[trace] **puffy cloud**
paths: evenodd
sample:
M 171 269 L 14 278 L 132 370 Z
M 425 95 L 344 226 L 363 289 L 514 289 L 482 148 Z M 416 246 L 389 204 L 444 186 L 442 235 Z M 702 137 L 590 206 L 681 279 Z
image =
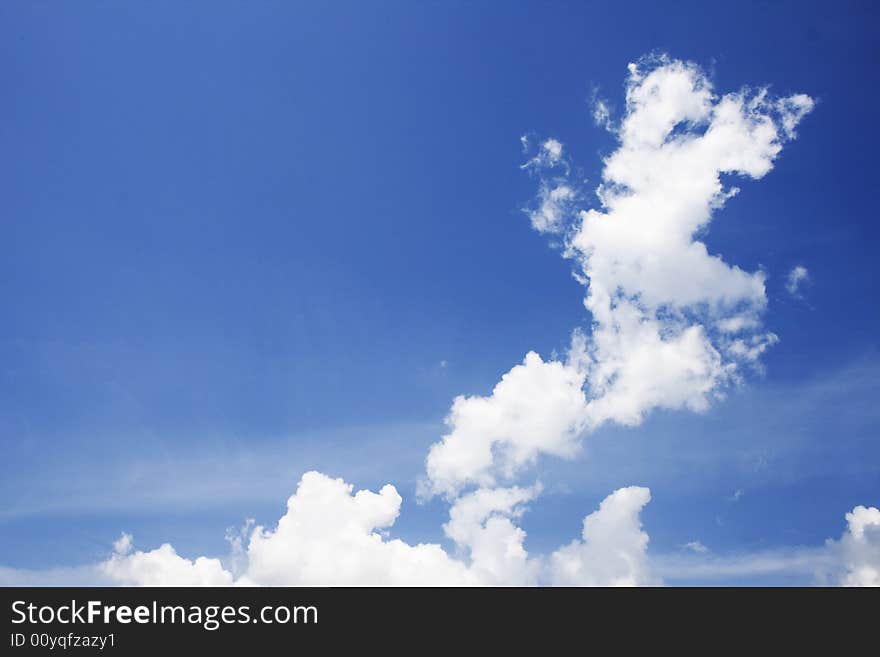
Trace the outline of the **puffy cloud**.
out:
M 116 582 L 124 585 L 141 586 L 227 586 L 232 584 L 233 580 L 231 573 L 224 569 L 219 559 L 200 557 L 192 561 L 178 555 L 173 547 L 167 543 L 149 552 L 132 551 L 132 540 L 130 535 L 124 534 L 121 538 L 114 543 L 115 552 L 109 559 L 101 564 L 100 568 L 104 575 Z
M 847 528 L 840 538 L 815 547 L 779 548 L 750 553 L 713 554 L 699 541 L 688 542 L 679 553 L 648 555 L 648 537 L 641 526 L 640 511 L 651 498 L 647 488 L 629 487 L 612 492 L 584 521 L 582 537 L 544 557 L 528 555 L 524 547 L 525 533 L 513 523 L 540 491 L 538 487 L 477 490 L 458 499 L 450 510 L 450 519 L 443 528 L 463 553 L 460 559 L 450 556 L 438 544 L 411 545 L 387 538 L 377 525 L 393 522 L 400 507 L 390 486 L 377 493 L 362 490 L 352 496 L 352 486 L 317 473 L 307 473 L 289 504 L 298 519 L 311 515 L 313 519 L 292 531 L 290 509 L 273 532 L 252 531 L 241 575 L 236 578 L 218 560 L 200 557 L 192 561 L 180 556 L 167 544 L 149 552 L 135 551 L 129 534 L 116 541 L 114 554 L 102 564 L 63 571 L 17 571 L 0 568 L 0 580 L 12 585 L 82 585 L 90 583 L 137 585 L 241 585 L 325 584 L 424 585 L 656 585 L 665 580 L 688 583 L 761 577 L 795 577 L 797 581 L 846 586 L 880 586 L 880 508 L 857 506 L 846 515 Z M 334 519 L 319 517 L 341 512 L 350 531 L 315 529 L 314 524 L 334 525 Z M 303 486 L 323 489 L 323 494 L 303 490 Z M 338 575 L 327 564 L 334 564 L 344 570 Z M 265 550 L 267 538 L 272 544 L 271 555 Z
M 731 368 L 722 362 L 722 357 L 710 342 L 704 328 L 693 324 L 672 335 L 661 320 L 645 318 L 633 304 L 621 301 L 614 310 L 615 320 L 613 324 L 598 328 L 593 335 L 596 360 L 589 379 L 590 388 L 595 396 L 589 401 L 589 418 L 593 427 L 610 420 L 626 425 L 638 425 L 648 411 L 657 407 L 673 409 L 686 408 L 695 411 L 705 411 L 709 405 L 709 395 L 727 379 Z
M 640 511 L 650 500 L 650 491 L 646 488 L 633 486 L 617 490 L 602 501 L 598 510 L 587 516 L 583 523 L 582 540 L 576 540 L 551 554 L 551 580 L 555 585 L 572 586 L 630 586 L 660 584 L 649 568 L 647 553 L 649 537 L 641 528 Z
M 114 553 L 121 555 L 129 554 L 133 549 L 133 538 L 130 533 L 123 532 L 119 538 L 113 544 Z
M 806 267 L 799 265 L 793 268 L 788 274 L 786 281 L 786 290 L 793 296 L 800 296 L 800 286 L 809 280 L 809 273 Z
M 218 559 L 201 557 L 192 561 L 182 557 L 167 543 L 150 552 L 134 551 L 131 537 L 126 534 L 116 543 L 113 555 L 99 566 L 100 572 L 114 582 L 129 585 L 341 585 L 406 586 L 533 585 L 556 581 L 565 576 L 547 572 L 542 558 L 529 556 L 524 546 L 525 532 L 514 523 L 525 511 L 524 505 L 540 494 L 540 486 L 478 489 L 454 500 L 444 530 L 461 554 L 453 557 L 437 543 L 412 545 L 388 535 L 400 512 L 401 498 L 394 487 L 387 484 L 377 493 L 366 490 L 354 492 L 352 485 L 317 472 L 307 472 L 288 501 L 287 510 L 274 529 L 246 526 L 250 535 L 243 541 L 234 540 L 228 569 Z M 576 542 L 560 551 L 570 561 L 577 558 L 579 566 L 574 575 L 583 584 L 637 584 L 653 582 L 643 561 L 648 536 L 640 531 L 639 512 L 649 498 L 648 489 L 630 488 L 614 492 L 584 522 L 584 543 Z
M 534 157 L 520 167 L 524 169 L 540 170 L 544 168 L 553 168 L 558 166 L 562 166 L 567 169 L 567 164 L 563 156 L 563 152 L 564 146 L 560 141 L 554 138 L 549 138 L 540 143 L 538 151 Z M 524 149 L 529 149 L 529 139 L 525 136 L 520 136 L 520 142 Z
M 859 505 L 846 515 L 847 529 L 839 541 L 829 541 L 828 546 L 838 558 L 839 568 L 829 576 L 831 582 L 845 586 L 880 586 L 880 508 Z
M 274 529 L 254 528 L 247 549 L 247 569 L 241 583 L 271 585 L 463 585 L 479 583 L 463 562 L 450 558 L 440 546 L 435 544 L 410 545 L 398 539 L 387 539 L 382 532 L 393 525 L 400 511 L 401 497 L 393 486 L 387 484 L 377 493 L 365 490 L 352 494 L 353 487 L 340 479 L 334 479 L 317 472 L 307 472 L 302 478 L 294 495 L 288 500 L 287 511 Z
M 589 349 L 594 364 L 588 376 L 591 418 L 595 426 L 610 420 L 628 424 L 637 424 L 652 407 L 705 409 L 715 393 L 735 377 L 740 363 L 753 363 L 777 337 L 760 331 L 759 315 L 766 304 L 764 272 L 747 272 L 711 253 L 698 238 L 718 211 L 737 190 L 723 188 L 721 174 L 761 178 L 770 170 L 785 141 L 793 136 L 796 124 L 813 105 L 805 95 L 773 101 L 765 90 L 716 95 L 709 81 L 697 65 L 663 59 L 631 65 L 626 94 L 626 111 L 619 130 L 620 147 L 607 158 L 597 194 L 603 208 L 581 211 L 570 236 L 567 255 L 577 261 L 588 290 L 585 304 L 595 319 Z M 717 333 L 738 335 L 735 339 Z
M 505 375 L 489 397 L 457 397 L 447 419 L 450 431 L 428 452 L 424 492 L 454 495 L 467 485 L 494 486 L 500 475 L 511 477 L 541 454 L 571 457 L 583 434 L 609 421 L 635 426 L 654 408 L 705 410 L 727 385 L 740 380 L 742 366 L 758 367 L 761 354 L 779 338 L 761 329 L 760 316 L 766 304 L 764 272 L 747 272 L 711 253 L 698 237 L 736 190 L 723 188 L 721 174 L 760 178 L 770 170 L 786 139 L 793 137 L 796 124 L 813 106 L 803 94 L 773 101 L 765 89 L 718 95 L 697 65 L 661 58 L 629 66 L 625 113 L 618 128 L 619 147 L 607 157 L 597 195 L 601 208 L 573 212 L 582 195 L 562 178 L 541 179 L 537 207 L 528 213 L 537 231 L 565 234 L 565 255 L 578 263 L 577 277 L 587 286 L 585 305 L 594 318 L 590 337 L 579 334 L 567 361 L 544 361 L 534 352 Z M 564 164 L 562 143 L 548 138 L 526 166 L 540 175 Z
M 578 439 L 586 420 L 586 401 L 583 390 L 584 374 L 570 364 L 557 361 L 545 361 L 536 353 L 530 352 L 522 362 L 504 375 L 490 396 L 456 397 L 446 421 L 451 431 L 431 447 L 426 461 L 427 481 L 423 482 L 422 493 L 454 495 L 466 485 L 494 486 L 499 477 L 511 477 L 542 453 L 565 457 L 574 455 L 578 447 Z
M 465 546 L 469 549 L 472 563 L 471 569 L 483 582 L 499 585 L 528 585 L 538 583 L 539 562 L 530 558 L 523 546 L 526 534 L 512 522 L 524 512 L 522 504 L 534 498 L 540 491 L 540 485 L 526 489 L 517 487 L 494 489 L 482 488 L 457 499 L 450 509 L 450 521 L 444 525 L 445 534 L 460 546 Z

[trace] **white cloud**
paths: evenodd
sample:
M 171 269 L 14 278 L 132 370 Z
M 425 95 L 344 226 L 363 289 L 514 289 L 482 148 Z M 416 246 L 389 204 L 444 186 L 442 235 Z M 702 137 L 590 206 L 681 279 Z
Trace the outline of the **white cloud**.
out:
M 740 190 L 722 186 L 722 173 L 761 179 L 772 167 L 784 141 L 793 137 L 796 124 L 812 108 L 812 100 L 802 95 L 773 101 L 765 89 L 716 95 L 706 75 L 694 64 L 661 58 L 630 65 L 625 112 L 618 130 L 619 148 L 606 158 L 601 183 L 596 192 L 601 208 L 573 212 L 582 195 L 562 177 L 544 178 L 544 171 L 562 164 L 563 145 L 557 139 L 546 140 L 525 167 L 541 176 L 537 207 L 528 213 L 535 230 L 565 235 L 565 255 L 578 263 L 578 277 L 588 289 L 584 304 L 594 318 L 591 335 L 576 333 L 567 359 L 545 361 L 533 352 L 503 377 L 489 397 L 457 397 L 447 419 L 450 430 L 429 452 L 422 492 L 454 498 L 469 486 L 494 487 L 500 479 L 510 479 L 542 454 L 569 457 L 576 453 L 583 434 L 609 421 L 635 426 L 654 408 L 705 410 L 727 385 L 740 380 L 743 366 L 758 367 L 761 354 L 779 338 L 761 329 L 760 317 L 766 304 L 764 272 L 747 272 L 711 253 L 699 238 L 717 211 Z M 584 542 L 572 544 L 553 555 L 555 580 L 565 572 L 571 581 L 593 581 L 595 574 L 580 566 L 582 555 L 600 552 L 601 538 L 585 533 Z M 625 561 L 634 564 L 645 549 L 634 548 Z M 596 105 L 600 120 L 608 121 L 607 105 Z
M 847 529 L 838 541 L 828 541 L 828 547 L 837 557 L 839 568 L 828 575 L 830 582 L 845 586 L 880 586 L 880 508 L 860 506 L 855 507 L 852 511 L 846 514 Z
M 596 125 L 603 128 L 609 132 L 613 132 L 613 123 L 611 119 L 611 111 L 607 102 L 600 98 L 596 97 L 593 102 L 593 118 Z
M 554 585 L 571 586 L 630 586 L 659 584 L 660 580 L 653 575 L 648 565 L 647 550 L 649 536 L 641 529 L 640 511 L 650 500 L 650 491 L 646 488 L 632 486 L 615 491 L 601 503 L 599 509 L 585 518 L 583 525 L 582 540 L 576 540 L 551 554 L 551 580 Z
M 542 154 L 547 158 L 549 162 L 554 164 L 560 161 L 562 156 L 563 146 L 561 142 L 555 139 L 551 138 L 544 141 L 542 145 Z
M 809 281 L 809 273 L 806 267 L 799 265 L 793 268 L 788 274 L 786 281 L 786 290 L 793 296 L 800 296 L 800 287 L 805 283 Z
M 409 545 L 389 540 L 382 530 L 369 532 L 361 522 L 358 532 L 380 546 L 398 545 L 366 553 L 351 552 L 339 563 L 358 572 L 351 584 L 460 584 L 655 585 L 667 580 L 672 583 L 731 582 L 744 578 L 751 582 L 782 577 L 793 583 L 853 586 L 880 586 L 880 508 L 858 506 L 845 515 L 847 526 L 841 538 L 815 547 L 776 548 L 753 552 L 714 555 L 699 540 L 686 544 L 681 552 L 651 555 L 647 552 L 648 536 L 641 528 L 639 512 L 650 498 L 649 490 L 637 487 L 621 488 L 610 495 L 584 520 L 582 537 L 544 557 L 527 555 L 523 547 L 524 532 L 511 523 L 523 513 L 525 504 L 541 492 L 535 487 L 486 491 L 462 497 L 444 529 L 463 550 L 462 558 L 452 558 L 439 545 Z M 120 544 L 125 553 L 116 552 L 103 563 L 67 568 L 36 570 L 0 568 L 0 584 L 7 586 L 166 585 L 243 585 L 314 582 L 318 579 L 308 572 L 309 563 L 298 558 L 303 554 L 302 543 L 310 543 L 309 551 L 320 561 L 324 549 L 334 554 L 347 539 L 331 531 L 313 534 L 307 524 L 277 540 L 274 567 L 284 570 L 283 577 L 274 572 L 263 579 L 250 572 L 248 544 L 254 532 L 247 524 L 241 573 L 215 559 L 181 557 L 167 544 L 149 552 L 133 551 L 130 535 Z M 312 472 L 313 481 L 344 493 L 335 500 L 355 499 L 346 483 Z M 361 575 L 362 561 L 383 552 L 380 567 Z M 335 503 L 323 500 L 313 511 L 336 512 Z M 427 570 L 406 578 L 414 560 Z M 283 551 L 289 540 L 297 557 L 290 561 Z M 291 504 L 306 502 L 298 493 L 291 498 Z M 477 554 L 469 556 L 467 546 L 476 546 Z M 253 564 L 257 572 L 267 564 Z M 331 522 L 316 517 L 312 522 Z M 277 532 L 266 532 L 276 540 Z
M 571 204 L 583 198 L 577 187 L 563 178 L 541 179 L 536 208 L 529 215 L 538 231 L 566 234 L 566 256 L 578 263 L 578 277 L 587 287 L 586 306 L 593 316 L 593 327 L 581 358 L 587 393 L 587 429 L 609 421 L 636 426 L 654 408 L 705 410 L 727 385 L 741 380 L 743 367 L 758 368 L 761 354 L 779 339 L 761 328 L 760 318 L 766 304 L 764 272 L 748 272 L 710 253 L 700 238 L 714 215 L 739 189 L 723 187 L 721 175 L 734 174 L 755 179 L 765 176 L 798 122 L 812 107 L 812 100 L 803 94 L 774 100 L 765 89 L 716 95 L 706 75 L 694 64 L 661 57 L 630 65 L 625 109 L 617 134 L 620 147 L 605 159 L 601 184 L 596 191 L 601 208 L 575 211 Z M 566 206 L 555 203 L 550 191 L 563 188 Z M 600 120 L 607 116 L 607 105 L 595 103 Z M 546 162 L 541 152 L 531 162 Z
M 584 522 L 584 542 L 576 541 L 552 556 L 552 571 L 548 571 L 542 558 L 530 556 L 524 548 L 525 532 L 514 523 L 525 510 L 523 505 L 538 496 L 541 486 L 480 489 L 459 497 L 452 505 L 443 531 L 454 542 L 461 557 L 452 556 L 438 544 L 410 544 L 388 536 L 400 510 L 401 498 L 394 487 L 386 484 L 377 494 L 366 489 L 354 493 L 352 485 L 314 471 L 304 474 L 276 528 L 253 527 L 245 541 L 234 540 L 229 568 L 216 558 L 185 559 L 168 544 L 147 552 L 133 550 L 131 537 L 123 534 L 113 555 L 99 566 L 99 571 L 113 582 L 128 585 L 344 585 L 409 586 L 528 585 L 569 582 L 597 585 L 655 583 L 646 563 L 647 536 L 640 528 L 639 512 L 651 497 L 647 489 L 634 487 L 616 490 Z
M 795 128 L 804 116 L 814 108 L 815 104 L 815 100 L 804 94 L 797 94 L 786 98 L 782 98 L 777 101 L 777 108 L 781 117 L 782 126 L 787 138 L 791 139 L 796 137 Z
M 539 203 L 536 209 L 527 211 L 534 229 L 542 233 L 558 233 L 564 226 L 564 222 L 572 207 L 577 195 L 573 188 L 562 182 L 555 184 L 549 184 L 545 182 L 541 184 L 541 188 L 539 192 Z
M 524 512 L 523 504 L 533 499 L 540 491 L 540 485 L 527 489 L 517 487 L 496 489 L 481 488 L 456 500 L 450 510 L 450 521 L 444 525 L 444 531 L 456 544 L 469 550 L 472 564 L 471 570 L 481 582 L 499 585 L 530 585 L 538 582 L 539 562 L 530 558 L 523 545 L 526 534 L 512 522 Z
M 705 554 L 709 552 L 709 548 L 700 541 L 696 540 L 697 541 L 691 541 L 683 545 L 683 548 L 699 554 Z
M 629 487 L 613 492 L 584 521 L 582 537 L 545 557 L 532 557 L 525 551 L 525 533 L 515 522 L 541 489 L 508 485 L 541 455 L 569 458 L 577 453 L 583 435 L 607 421 L 636 426 L 654 408 L 705 410 L 729 383 L 739 380 L 742 365 L 753 366 L 777 337 L 761 329 L 760 316 L 766 304 L 764 273 L 745 271 L 710 252 L 700 238 L 714 214 L 739 190 L 722 186 L 723 173 L 759 179 L 770 170 L 784 143 L 813 103 L 804 95 L 773 100 L 765 89 L 717 95 L 705 74 L 694 64 L 661 58 L 630 65 L 624 114 L 616 131 L 620 147 L 605 159 L 601 184 L 596 191 L 600 209 L 575 210 L 584 195 L 566 177 L 570 170 L 561 141 L 547 138 L 524 167 L 540 177 L 537 208 L 528 212 L 536 231 L 563 235 L 566 256 L 577 262 L 576 276 L 587 288 L 584 304 L 593 318 L 590 336 L 575 330 L 567 358 L 545 360 L 533 351 L 502 377 L 489 396 L 456 397 L 447 418 L 448 433 L 429 449 L 421 495 L 443 495 L 450 503 L 450 520 L 443 528 L 456 547 L 455 558 L 437 544 L 411 545 L 388 535 L 400 511 L 401 499 L 394 486 L 354 493 L 351 485 L 313 471 L 305 474 L 275 529 L 256 527 L 238 549 L 237 583 L 298 585 L 413 584 L 653 584 L 661 581 L 651 570 L 639 513 L 651 498 L 647 488 Z M 184 560 L 167 544 L 151 552 L 133 551 L 128 538 L 102 568 L 118 581 L 144 583 L 229 583 L 234 577 L 217 559 Z M 546 177 L 545 172 L 561 170 L 566 176 Z
M 609 420 L 630 424 L 638 423 L 652 407 L 705 409 L 715 393 L 734 378 L 740 363 L 754 361 L 776 338 L 760 331 L 759 316 L 766 303 L 763 272 L 747 272 L 709 253 L 698 237 L 730 196 L 719 180 L 723 173 L 759 178 L 767 173 L 798 120 L 809 110 L 803 99 L 789 103 L 770 100 L 766 91 L 733 93 L 718 97 L 703 72 L 693 64 L 663 59 L 650 65 L 632 65 L 627 86 L 626 112 L 619 131 L 620 147 L 606 159 L 602 183 L 597 191 L 603 209 L 582 211 L 569 243 L 568 255 L 577 261 L 589 290 L 585 302 L 595 321 L 590 348 L 594 364 L 589 377 L 591 417 L 596 425 Z M 718 331 L 745 334 L 737 340 L 717 339 Z
M 149 552 L 137 551 L 132 552 L 131 537 L 124 534 L 122 538 L 113 545 L 118 548 L 122 548 L 124 552 L 117 551 L 100 566 L 103 574 L 112 580 L 124 585 L 151 586 L 227 586 L 233 583 L 232 575 L 225 570 L 218 559 L 199 557 L 192 561 L 178 555 L 168 542 Z
M 583 390 L 584 376 L 576 367 L 557 361 L 546 361 L 531 351 L 522 362 L 504 375 L 490 396 L 456 397 L 446 421 L 451 430 L 441 441 L 432 446 L 426 460 L 427 479 L 422 486 L 422 493 L 456 495 L 466 484 L 493 487 L 499 478 L 509 478 L 534 461 L 540 452 L 568 458 L 577 452 L 578 440 L 586 422 L 586 402 Z
M 480 583 L 463 563 L 452 558 L 437 544 L 410 545 L 398 539 L 388 539 L 382 533 L 394 524 L 400 511 L 401 497 L 393 486 L 387 484 L 377 494 L 364 489 L 353 494 L 352 485 L 316 472 L 303 475 L 296 492 L 288 501 L 287 511 L 274 529 L 255 528 L 251 534 L 247 552 L 247 569 L 241 583 L 264 585 L 463 585 Z

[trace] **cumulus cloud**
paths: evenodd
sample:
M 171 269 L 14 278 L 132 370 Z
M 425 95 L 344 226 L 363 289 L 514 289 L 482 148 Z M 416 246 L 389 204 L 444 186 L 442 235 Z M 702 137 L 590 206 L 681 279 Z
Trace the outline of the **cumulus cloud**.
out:
M 846 529 L 841 537 L 813 547 L 778 548 L 746 553 L 713 554 L 699 541 L 692 541 L 676 553 L 648 555 L 648 535 L 641 527 L 640 512 L 650 499 L 649 489 L 634 487 L 621 488 L 604 499 L 597 510 L 584 518 L 582 536 L 545 557 L 528 555 L 524 547 L 525 533 L 511 522 L 525 511 L 524 505 L 539 495 L 540 487 L 480 490 L 458 499 L 444 528 L 462 554 L 453 557 L 437 544 L 410 545 L 388 537 L 381 525 L 400 509 L 388 487 L 377 493 L 362 490 L 354 495 L 348 483 L 316 473 L 306 473 L 276 529 L 268 531 L 248 525 L 241 573 L 237 574 L 217 559 L 184 559 L 168 544 L 148 552 L 134 551 L 131 536 L 124 534 L 113 555 L 103 563 L 71 569 L 40 571 L 0 569 L 0 581 L 10 586 L 116 584 L 152 586 L 166 585 L 349 584 L 394 585 L 436 584 L 441 585 L 656 585 L 664 582 L 732 581 L 739 578 L 784 577 L 787 581 L 848 586 L 880 586 L 880 508 L 858 506 L 845 515 Z M 336 522 L 320 516 L 342 510 L 349 531 L 326 530 Z M 318 501 L 303 486 L 320 488 L 328 496 Z M 290 516 L 300 520 L 311 514 L 312 520 L 295 526 Z M 331 563 L 344 569 L 337 575 Z M 239 558 L 233 553 L 226 562 Z
M 456 397 L 446 421 L 451 431 L 430 449 L 426 462 L 427 481 L 423 483 L 422 493 L 455 495 L 466 485 L 494 486 L 499 477 L 510 478 L 543 453 L 566 457 L 574 455 L 578 447 L 578 439 L 586 420 L 586 402 L 583 390 L 584 374 L 569 363 L 546 361 L 531 351 L 522 362 L 504 375 L 490 396 Z
M 797 297 L 800 296 L 800 287 L 809 280 L 809 273 L 806 267 L 799 265 L 791 269 L 786 280 L 786 288 L 790 295 Z
M 400 540 L 387 538 L 382 534 L 397 520 L 402 500 L 394 486 L 386 485 L 377 493 L 365 490 L 354 493 L 352 485 L 316 472 L 309 472 L 303 476 L 294 495 L 288 500 L 287 511 L 274 529 L 254 528 L 247 549 L 247 570 L 241 582 L 250 584 L 279 585 L 399 585 L 477 584 L 477 580 L 464 564 L 449 557 L 438 544 L 410 545 Z
M 633 486 L 616 490 L 601 503 L 599 509 L 585 518 L 583 523 L 582 540 L 576 540 L 551 554 L 551 580 L 553 584 L 567 586 L 630 586 L 660 584 L 659 580 L 652 573 L 648 563 L 647 552 L 649 537 L 641 528 L 640 511 L 650 500 L 650 491 L 646 488 Z
M 450 521 L 444 525 L 445 534 L 459 546 L 467 549 L 470 553 L 471 571 L 481 582 L 498 585 L 532 585 L 538 582 L 540 565 L 538 560 L 530 558 L 523 545 L 526 535 L 513 521 L 524 513 L 523 504 L 533 499 L 540 491 L 540 485 L 529 488 L 516 487 L 495 489 L 482 488 L 457 499 L 450 509 Z
M 217 559 L 184 560 L 168 544 L 150 552 L 134 551 L 130 539 L 124 539 L 102 569 L 117 581 L 136 583 L 347 584 L 566 584 L 583 585 L 656 584 L 661 580 L 651 570 L 639 514 L 651 498 L 648 489 L 635 486 L 615 490 L 584 521 L 581 537 L 545 557 L 528 555 L 519 518 L 540 493 L 540 485 L 513 485 L 541 455 L 573 458 L 586 434 L 607 422 L 636 426 L 654 408 L 704 410 L 748 367 L 757 367 L 761 353 L 777 339 L 760 326 L 766 299 L 763 271 L 749 272 L 726 262 L 700 241 L 714 215 L 739 189 L 722 185 L 722 174 L 757 179 L 765 175 L 814 102 L 804 95 L 773 99 L 765 88 L 719 95 L 697 65 L 661 57 L 629 65 L 624 114 L 614 127 L 606 104 L 597 107 L 597 119 L 617 135 L 619 147 L 605 159 L 594 208 L 582 207 L 588 197 L 569 177 L 571 169 L 562 142 L 554 138 L 538 141 L 537 152 L 522 167 L 540 180 L 535 208 L 526 211 L 535 230 L 562 238 L 564 255 L 576 264 L 575 277 L 586 286 L 585 306 L 592 316 L 590 332 L 575 330 L 565 359 L 545 359 L 533 351 L 502 377 L 489 396 L 456 397 L 446 420 L 448 431 L 428 452 L 420 496 L 442 495 L 451 505 L 444 533 L 454 545 L 454 555 L 438 544 L 410 544 L 389 536 L 402 500 L 394 486 L 354 493 L 352 485 L 316 472 L 305 473 L 276 528 L 255 527 L 238 545 L 235 568 L 227 569 Z
M 759 317 L 766 304 L 764 272 L 748 272 L 711 253 L 700 239 L 714 215 L 735 192 L 721 183 L 723 173 L 757 179 L 766 175 L 797 123 L 811 106 L 808 98 L 772 100 L 766 90 L 734 92 L 719 96 L 697 65 L 663 58 L 630 65 L 626 94 L 626 109 L 619 131 L 620 147 L 607 157 L 597 194 L 601 208 L 581 211 L 571 230 L 567 255 L 576 261 L 588 290 L 585 302 L 595 321 L 588 351 L 593 363 L 588 378 L 590 418 L 594 427 L 608 421 L 637 425 L 651 408 L 704 410 L 725 385 L 735 380 L 742 365 L 755 361 L 777 338 L 760 329 Z
M 646 488 L 622 489 L 613 493 L 584 522 L 584 542 L 577 541 L 561 550 L 550 573 L 542 558 L 530 556 L 524 546 L 525 532 L 513 522 L 525 511 L 524 505 L 539 495 L 541 486 L 479 489 L 455 500 L 443 529 L 458 551 L 454 557 L 439 544 L 423 543 L 412 545 L 388 535 L 400 512 L 401 498 L 394 487 L 386 484 L 378 493 L 366 490 L 354 492 L 352 485 L 317 472 L 307 472 L 288 501 L 287 510 L 274 528 L 248 527 L 249 534 L 224 565 L 219 559 L 202 557 L 192 560 L 181 557 L 168 543 L 148 552 L 134 550 L 131 536 L 124 534 L 112 555 L 98 568 L 110 581 L 127 585 L 339 585 L 416 586 L 529 585 L 567 581 L 603 585 L 653 583 L 645 559 L 648 536 L 640 531 L 639 512 L 650 497 Z
M 145 586 L 229 586 L 233 581 L 231 574 L 224 569 L 219 559 L 201 557 L 191 560 L 179 556 L 171 545 L 166 543 L 155 549 L 148 552 L 132 551 L 131 536 L 123 535 L 122 539 L 114 544 L 116 549 L 113 555 L 100 566 L 103 574 L 113 581 L 124 585 Z
M 880 586 L 880 508 L 859 505 L 846 515 L 847 529 L 838 541 L 828 541 L 827 547 L 835 556 L 836 569 L 827 574 L 828 581 L 844 586 Z
M 540 177 L 537 205 L 528 213 L 535 230 L 564 235 L 564 255 L 576 262 L 576 277 L 588 288 L 584 302 L 593 319 L 590 334 L 576 333 L 567 359 L 546 361 L 534 352 L 505 375 L 489 397 L 457 397 L 446 421 L 451 430 L 428 452 L 424 492 L 453 495 L 468 485 L 493 486 L 500 476 L 509 478 L 542 454 L 569 457 L 575 454 L 581 437 L 607 422 L 637 426 L 655 408 L 705 410 L 731 384 L 740 381 L 746 368 L 759 368 L 760 355 L 779 339 L 760 325 L 766 300 L 763 271 L 748 272 L 710 252 L 701 238 L 715 213 L 735 194 L 735 188 L 724 188 L 722 174 L 758 179 L 770 171 L 785 141 L 795 136 L 794 129 L 813 104 L 804 94 L 774 100 L 765 88 L 717 95 L 705 73 L 694 64 L 661 57 L 629 65 L 625 110 L 616 132 L 620 146 L 604 160 L 601 185 L 595 190 L 599 208 L 577 210 L 575 205 L 587 197 L 559 172 L 565 150 L 559 139 L 546 139 L 525 166 Z

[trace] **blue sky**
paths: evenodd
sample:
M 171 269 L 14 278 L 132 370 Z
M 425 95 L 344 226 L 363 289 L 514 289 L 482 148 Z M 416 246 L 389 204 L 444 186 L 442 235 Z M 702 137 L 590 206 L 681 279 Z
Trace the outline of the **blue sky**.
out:
M 768 84 L 774 94 L 807 93 L 817 102 L 764 180 L 737 180 L 742 192 L 719 211 L 702 240 L 729 263 L 767 272 L 765 327 L 781 338 L 762 358 L 764 366 L 705 413 L 657 410 L 639 427 L 602 426 L 573 461 L 539 460 L 543 511 L 522 516 L 528 546 L 542 552 L 571 539 L 583 518 L 613 489 L 634 484 L 651 487 L 652 501 L 641 516 L 653 550 L 666 555 L 697 539 L 719 555 L 816 545 L 841 534 L 850 508 L 880 503 L 878 376 L 874 187 L 877 174 L 877 9 L 866 3 L 535 3 L 132 3 L 40 4 L 16 2 L 0 6 L 0 84 L 8 93 L 0 111 L 0 294 L 4 309 L 0 332 L 0 492 L 0 565 L 21 570 L 80 565 L 103 559 L 123 529 L 147 549 L 169 540 L 182 555 L 225 552 L 224 531 L 250 517 L 272 525 L 303 472 L 315 468 L 372 491 L 392 481 L 405 500 L 392 534 L 411 542 L 443 542 L 443 501 L 416 504 L 416 484 L 455 395 L 485 395 L 529 349 L 546 356 L 567 350 L 572 328 L 590 323 L 572 267 L 521 211 L 535 199 L 535 179 L 524 170 L 520 136 L 559 137 L 587 185 L 594 188 L 616 138 L 593 124 L 591 102 L 599 94 L 621 115 L 627 63 L 656 51 L 701 65 L 720 92 Z M 809 269 L 809 281 L 795 297 L 786 290 L 786 275 L 797 264 Z

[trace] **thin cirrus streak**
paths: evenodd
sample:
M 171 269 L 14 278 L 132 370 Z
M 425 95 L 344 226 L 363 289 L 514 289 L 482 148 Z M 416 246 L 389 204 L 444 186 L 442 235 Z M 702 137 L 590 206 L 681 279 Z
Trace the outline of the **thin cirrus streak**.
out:
M 650 500 L 650 490 L 635 485 L 614 491 L 584 520 L 581 536 L 548 555 L 529 555 L 517 520 L 540 494 L 541 484 L 516 485 L 516 481 L 540 455 L 573 458 L 585 436 L 606 422 L 636 426 L 654 408 L 706 410 L 728 385 L 739 382 L 777 337 L 761 327 L 761 315 L 767 303 L 763 272 L 747 272 L 710 253 L 697 236 L 738 189 L 721 184 L 723 174 L 759 179 L 770 171 L 785 142 L 794 138 L 796 126 L 815 104 L 806 94 L 774 99 L 766 89 L 717 95 L 699 66 L 661 56 L 629 65 L 624 116 L 615 126 L 605 105 L 597 106 L 596 121 L 615 132 L 620 146 L 605 159 L 596 209 L 580 208 L 588 196 L 571 177 L 563 143 L 545 139 L 524 167 L 539 179 L 538 198 L 528 215 L 535 230 L 560 238 L 586 290 L 584 303 L 594 320 L 589 330 L 575 330 L 566 358 L 546 360 L 533 351 L 502 377 L 490 396 L 456 397 L 447 419 L 448 433 L 429 449 L 420 497 L 442 496 L 451 505 L 444 533 L 457 549 L 454 556 L 437 544 L 410 544 L 387 535 L 400 511 L 401 497 L 391 484 L 375 494 L 317 472 L 305 473 L 275 528 L 255 527 L 232 539 L 233 555 L 226 563 L 211 558 L 185 559 L 168 544 L 150 552 L 136 551 L 126 534 L 99 570 L 114 581 L 133 584 L 353 585 L 490 584 L 634 585 L 662 583 L 647 557 L 648 535 L 641 527 L 640 512 Z M 877 578 L 878 510 L 858 507 L 848 517 L 849 528 L 840 541 L 825 547 L 836 555 L 835 583 L 865 583 Z

